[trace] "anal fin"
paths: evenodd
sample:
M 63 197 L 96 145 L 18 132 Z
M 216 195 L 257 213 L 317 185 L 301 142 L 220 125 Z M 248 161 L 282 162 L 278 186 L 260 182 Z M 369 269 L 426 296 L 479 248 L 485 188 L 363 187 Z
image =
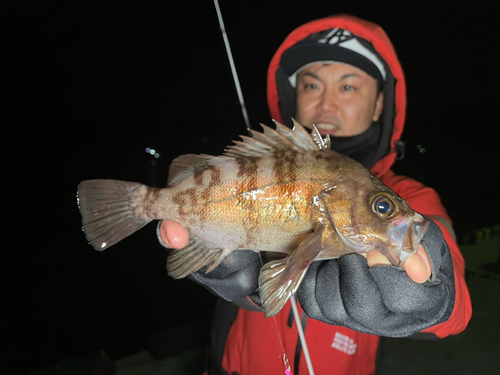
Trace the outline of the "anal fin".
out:
M 287 301 L 299 287 L 310 265 L 317 257 L 322 250 L 322 237 L 323 227 L 309 235 L 302 241 L 292 254 L 283 259 L 270 262 L 264 265 L 261 270 L 259 277 L 259 291 L 266 317 L 270 317 L 275 315 L 280 311 Z
M 187 245 L 181 249 L 174 249 L 168 257 L 167 262 L 167 270 L 169 275 L 176 279 L 184 278 L 190 274 L 199 270 L 205 266 L 207 266 L 206 273 L 212 272 L 231 251 L 222 248 L 216 247 L 197 238 L 192 235 Z

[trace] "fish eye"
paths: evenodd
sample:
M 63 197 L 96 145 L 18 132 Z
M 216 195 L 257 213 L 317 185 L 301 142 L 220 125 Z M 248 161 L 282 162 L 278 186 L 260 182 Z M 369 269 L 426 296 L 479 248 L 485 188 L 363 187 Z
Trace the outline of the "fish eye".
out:
M 377 212 L 378 212 L 385 215 L 386 214 L 390 211 L 391 207 L 390 203 L 386 200 L 380 200 L 377 204 L 376 208 Z
M 392 218 L 397 211 L 397 204 L 395 200 L 388 194 L 380 194 L 373 197 L 371 201 L 372 211 L 378 216 L 382 218 Z

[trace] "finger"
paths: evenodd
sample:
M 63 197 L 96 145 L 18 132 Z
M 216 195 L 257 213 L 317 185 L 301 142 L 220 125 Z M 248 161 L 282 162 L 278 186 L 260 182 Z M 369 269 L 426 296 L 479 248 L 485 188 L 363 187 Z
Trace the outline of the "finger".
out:
M 189 238 L 189 232 L 182 226 L 178 223 L 174 221 L 170 220 L 164 220 L 160 227 L 160 235 L 162 240 L 166 246 L 172 248 L 176 249 L 180 249 L 186 246 L 188 242 Z
M 380 315 L 384 316 L 387 311 L 381 294 L 379 285 L 375 282 L 367 267 L 367 262 L 354 254 L 349 254 L 339 258 L 338 263 L 340 270 L 338 277 L 339 279 L 338 283 L 342 306 L 336 307 L 337 315 L 344 310 L 349 317 L 354 319 L 367 327 L 374 321 L 380 321 Z M 332 286 L 326 289 L 331 294 L 332 290 Z M 315 292 L 318 293 L 319 284 Z M 330 278 L 327 282 L 331 283 Z M 382 267 L 373 267 L 377 269 Z
M 406 262 L 404 268 L 408 275 L 414 282 L 419 283 L 424 283 L 431 275 L 431 269 L 430 262 L 422 245 L 418 245 L 418 251 L 409 258 Z
M 366 254 L 366 257 L 369 268 L 370 267 L 381 265 L 391 265 L 391 263 L 387 257 L 382 254 L 379 250 L 373 250 Z

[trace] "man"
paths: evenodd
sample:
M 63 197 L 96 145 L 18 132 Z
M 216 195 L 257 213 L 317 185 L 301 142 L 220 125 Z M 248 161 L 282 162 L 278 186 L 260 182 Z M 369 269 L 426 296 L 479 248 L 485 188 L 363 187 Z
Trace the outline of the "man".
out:
M 406 100 L 404 75 L 391 43 L 382 29 L 376 25 L 351 16 L 340 15 L 313 21 L 294 30 L 282 44 L 271 61 L 268 73 L 268 101 L 272 117 L 291 126 L 291 117 L 310 128 L 314 123 L 323 135 L 330 134 L 333 149 L 360 162 L 409 203 L 412 208 L 433 220 L 416 253 L 407 260 L 404 271 L 391 266 L 387 258 L 375 250 L 363 256 L 354 253 L 337 259 L 312 263 L 298 291 L 299 313 L 315 374 L 374 374 L 379 336 L 399 337 L 414 336 L 439 338 L 462 332 L 471 316 L 470 298 L 464 280 L 464 261 L 454 240 L 450 220 L 435 191 L 407 177 L 395 175 L 390 169 L 395 160 L 400 137 L 403 130 Z M 217 306 L 209 374 L 265 374 L 284 373 L 283 357 L 286 356 L 295 375 L 308 373 L 289 301 L 275 319 L 266 319 L 259 309 L 256 291 L 260 260 L 257 253 L 242 251 L 233 253 L 227 263 L 221 265 L 211 273 L 196 272 L 191 278 L 222 298 Z M 177 223 L 164 221 L 158 228 L 160 240 L 169 247 L 182 248 L 187 242 L 189 233 Z

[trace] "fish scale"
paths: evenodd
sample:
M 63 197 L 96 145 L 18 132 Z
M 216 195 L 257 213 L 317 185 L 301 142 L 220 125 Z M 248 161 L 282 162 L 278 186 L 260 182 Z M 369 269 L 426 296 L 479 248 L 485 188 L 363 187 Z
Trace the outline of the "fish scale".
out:
M 263 126 L 263 133 L 252 131 L 253 137 L 242 136 L 242 140 L 227 148 L 222 156 L 196 155 L 183 155 L 173 161 L 170 167 L 168 186 L 161 189 L 148 187 L 139 183 L 111 180 L 91 180 L 82 182 L 78 189 L 78 202 L 82 216 L 83 229 L 90 244 L 97 250 L 104 250 L 141 228 L 152 220 L 175 220 L 190 231 L 189 244 L 182 249 L 171 251 L 167 261 L 167 270 L 173 278 L 182 278 L 205 267 L 205 272 L 210 272 L 235 250 L 247 249 L 283 253 L 283 258 L 265 264 L 259 274 L 259 291 L 266 316 L 274 316 L 299 286 L 309 266 L 313 261 L 337 258 L 347 253 L 360 253 L 378 249 L 396 266 L 402 267 L 409 256 L 414 253 L 427 227 L 427 222 L 394 192 L 381 182 L 359 163 L 329 149 L 329 137 L 323 139 L 315 127 L 311 136 L 298 122 L 292 130 L 276 122 L 276 130 Z M 382 212 L 377 204 L 382 199 L 390 210 Z

